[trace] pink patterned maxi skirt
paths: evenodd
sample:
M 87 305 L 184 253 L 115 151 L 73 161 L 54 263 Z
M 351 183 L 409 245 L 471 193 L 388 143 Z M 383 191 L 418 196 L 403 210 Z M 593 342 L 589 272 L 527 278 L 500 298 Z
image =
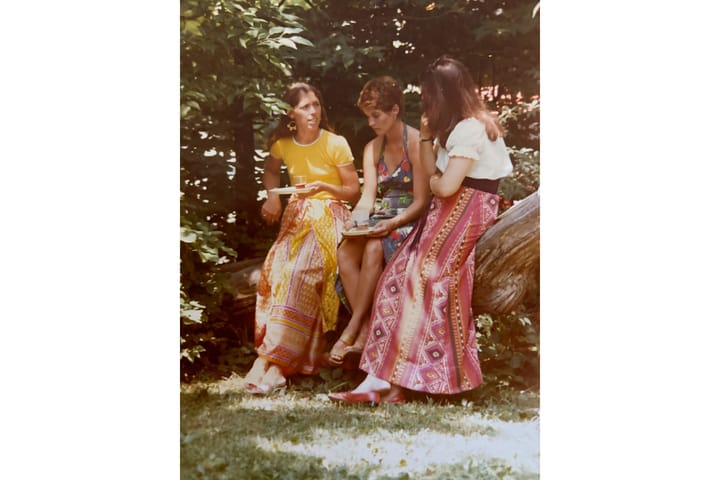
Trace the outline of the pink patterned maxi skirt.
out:
M 445 198 L 434 197 L 419 237 L 417 228 L 412 232 L 387 265 L 378 283 L 371 315 L 370 334 L 361 359 L 360 368 L 370 374 L 410 390 L 439 394 L 452 394 L 474 389 L 482 383 L 482 375 L 478 357 L 471 303 L 474 274 L 474 253 L 476 241 L 495 220 L 498 207 L 498 195 L 462 186 L 454 196 Z

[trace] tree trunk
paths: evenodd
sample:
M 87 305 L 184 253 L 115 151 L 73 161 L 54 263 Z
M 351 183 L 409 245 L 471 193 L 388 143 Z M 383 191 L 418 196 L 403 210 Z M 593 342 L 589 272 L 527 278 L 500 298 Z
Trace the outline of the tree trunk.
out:
M 508 313 L 522 305 L 527 299 L 539 292 L 539 258 L 540 254 L 539 239 L 539 193 L 535 192 L 504 212 L 477 242 L 475 256 L 475 275 L 472 306 L 475 313 L 491 313 L 499 314 Z
M 474 312 L 497 314 L 507 313 L 519 307 L 528 299 L 539 292 L 539 197 L 536 191 L 503 213 L 478 241 L 475 256 L 475 277 L 472 303 Z M 263 258 L 256 258 L 221 266 L 221 270 L 230 274 L 230 283 L 235 293 L 234 299 L 235 315 L 248 315 L 254 312 L 256 289 Z

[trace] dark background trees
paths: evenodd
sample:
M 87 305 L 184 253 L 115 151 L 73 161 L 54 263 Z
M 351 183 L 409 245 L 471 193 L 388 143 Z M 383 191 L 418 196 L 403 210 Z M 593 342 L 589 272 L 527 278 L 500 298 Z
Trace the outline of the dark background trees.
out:
M 416 126 L 420 115 L 418 77 L 431 61 L 443 53 L 455 56 L 468 66 L 483 89 L 488 105 L 499 114 L 508 129 L 507 141 L 515 167 L 515 173 L 500 185 L 504 209 L 537 189 L 539 168 L 539 3 L 535 1 L 462 0 L 443 2 L 408 0 L 364 1 L 328 0 L 296 1 L 182 0 L 181 5 L 181 162 L 181 320 L 183 367 L 187 373 L 222 361 L 232 362 L 249 353 L 249 348 L 237 346 L 248 341 L 246 327 L 234 316 L 228 283 L 230 267 L 236 262 L 263 256 L 278 230 L 261 224 L 258 213 L 264 192 L 259 181 L 263 158 L 267 153 L 266 137 L 284 108 L 280 99 L 289 83 L 301 79 L 317 86 L 324 96 L 331 125 L 349 140 L 360 169 L 362 147 L 373 135 L 355 104 L 360 87 L 375 75 L 392 75 L 406 88 L 406 121 Z

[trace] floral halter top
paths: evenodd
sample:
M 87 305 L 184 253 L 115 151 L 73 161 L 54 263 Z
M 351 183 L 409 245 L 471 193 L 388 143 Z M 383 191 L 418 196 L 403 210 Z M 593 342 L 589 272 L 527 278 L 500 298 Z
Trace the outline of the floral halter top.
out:
M 377 169 L 378 174 L 377 189 L 377 194 L 374 211 L 370 218 L 371 227 L 380 220 L 394 217 L 406 209 L 413 202 L 413 174 L 412 165 L 408 157 L 407 138 L 407 125 L 403 124 L 403 152 L 401 161 L 394 171 L 390 172 L 385 162 L 384 156 L 385 138 L 383 142 Z M 412 222 L 398 228 L 382 239 L 384 255 L 387 262 L 410 232 L 416 223 Z

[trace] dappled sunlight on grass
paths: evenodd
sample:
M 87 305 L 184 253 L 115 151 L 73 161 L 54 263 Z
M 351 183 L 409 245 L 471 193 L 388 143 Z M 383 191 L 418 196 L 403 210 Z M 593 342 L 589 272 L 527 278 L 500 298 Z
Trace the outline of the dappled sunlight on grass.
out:
M 302 442 L 292 441 L 279 442 L 273 439 L 260 438 L 257 446 L 268 451 L 282 451 L 290 453 L 310 455 L 322 459 L 322 466 L 332 469 L 346 467 L 352 472 L 358 467 L 378 475 L 396 476 L 406 474 L 413 478 L 435 472 L 448 465 L 455 465 L 462 469 L 473 463 L 479 466 L 485 463 L 503 463 L 515 472 L 528 474 L 539 471 L 538 438 L 537 423 L 529 425 L 512 424 L 496 421 L 494 427 L 486 426 L 474 434 L 465 435 L 441 433 L 425 428 L 410 434 L 404 429 L 397 430 L 375 429 L 372 433 L 350 436 L 336 430 L 318 429 L 311 440 Z
M 238 379 L 231 378 L 212 384 L 184 386 L 181 395 L 181 468 L 184 478 L 280 478 L 358 478 L 506 478 L 523 479 L 538 478 L 539 436 L 536 394 L 509 394 L 501 398 L 485 399 L 478 404 L 464 400 L 441 402 L 423 397 L 401 405 L 381 405 L 377 407 L 337 405 L 326 398 L 327 387 L 309 390 L 292 384 L 287 390 L 265 397 L 246 394 L 239 387 Z

